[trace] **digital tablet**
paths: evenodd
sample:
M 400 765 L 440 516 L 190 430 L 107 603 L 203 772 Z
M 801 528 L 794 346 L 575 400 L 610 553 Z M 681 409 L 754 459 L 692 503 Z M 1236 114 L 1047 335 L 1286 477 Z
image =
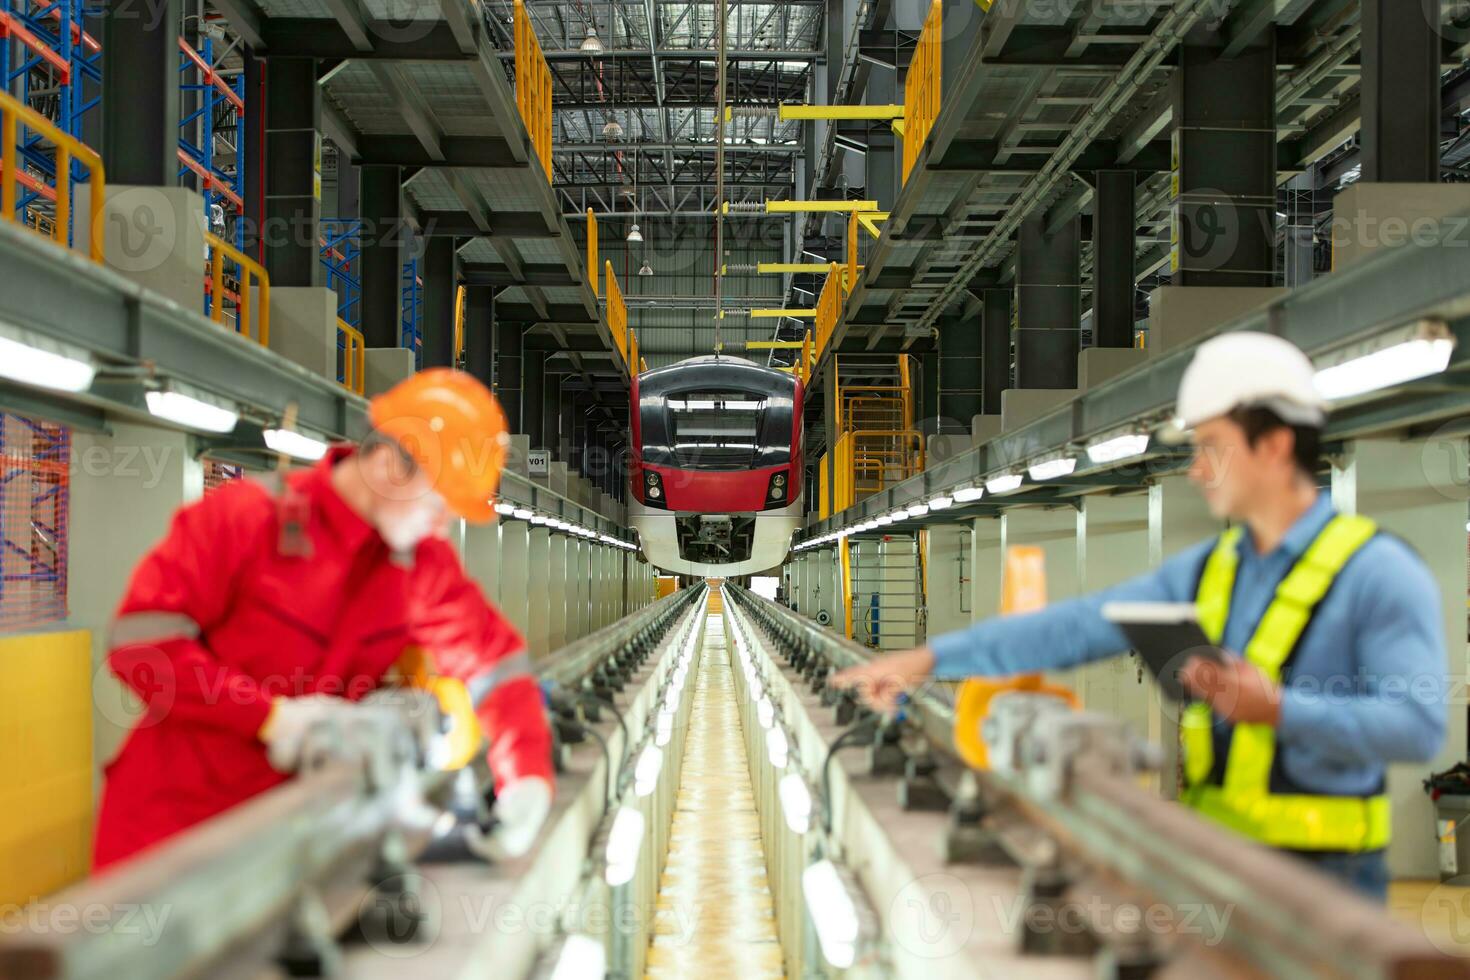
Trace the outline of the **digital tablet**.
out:
M 1198 622 L 1196 606 L 1192 603 L 1135 602 L 1110 602 L 1103 605 L 1101 613 L 1103 617 L 1120 628 L 1155 676 L 1163 692 L 1174 701 L 1185 701 L 1193 699 L 1178 680 L 1178 671 L 1193 656 L 1202 656 L 1221 662 L 1225 656 L 1221 650 L 1207 639 Z

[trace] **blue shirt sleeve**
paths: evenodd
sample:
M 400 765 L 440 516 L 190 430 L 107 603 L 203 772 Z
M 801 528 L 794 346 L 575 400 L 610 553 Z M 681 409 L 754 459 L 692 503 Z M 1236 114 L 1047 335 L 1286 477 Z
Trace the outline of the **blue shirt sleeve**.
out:
M 1357 564 L 1351 606 L 1355 674 L 1295 679 L 1283 694 L 1277 737 L 1299 750 L 1306 748 L 1321 765 L 1427 761 L 1437 755 L 1444 742 L 1447 718 L 1448 659 L 1438 587 L 1424 562 L 1406 545 L 1393 537 L 1380 535 L 1355 556 L 1343 574 Z
M 958 679 L 970 676 L 1006 676 L 1022 673 L 1068 668 L 1129 650 L 1129 645 L 1121 631 L 1101 617 L 1101 606 L 1111 601 L 1191 602 L 1201 566 L 1213 542 L 1206 542 L 1174 555 L 1155 570 L 1105 590 L 1053 604 L 1035 613 L 993 618 L 934 639 L 930 645 L 935 655 L 935 677 L 942 679 Z

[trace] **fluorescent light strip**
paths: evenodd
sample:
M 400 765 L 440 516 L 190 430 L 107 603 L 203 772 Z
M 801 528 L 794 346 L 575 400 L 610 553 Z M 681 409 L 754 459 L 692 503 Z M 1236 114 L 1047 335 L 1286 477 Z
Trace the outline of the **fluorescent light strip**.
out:
M 1075 471 L 1077 460 L 1071 457 L 1061 457 L 1035 463 L 1030 466 L 1028 472 L 1032 479 L 1037 482 L 1043 482 L 1064 477 L 1071 474 Z
M 268 449 L 305 461 L 318 461 L 326 454 L 328 447 L 326 442 L 306 436 L 294 430 L 278 429 L 266 429 L 262 434 Z
M 31 386 L 72 393 L 84 391 L 91 386 L 96 370 L 91 360 L 67 356 L 4 337 L 0 337 L 0 376 Z
M 1417 338 L 1315 372 L 1315 385 L 1319 394 L 1329 401 L 1339 400 L 1400 384 L 1444 371 L 1447 366 L 1455 345 L 1454 340 L 1447 338 Z
M 224 433 L 233 431 L 239 418 L 238 412 L 210 403 L 175 390 L 145 392 L 145 399 L 150 415 L 189 428 L 205 432 Z
M 1110 463 L 1140 455 L 1146 452 L 1150 440 L 1148 434 L 1126 434 L 1099 440 L 1089 445 L 1087 450 L 1090 461 L 1096 464 Z
M 993 495 L 1005 493 L 1018 489 L 1022 485 L 1023 477 L 1019 474 L 1004 474 L 991 478 L 985 482 L 985 491 Z

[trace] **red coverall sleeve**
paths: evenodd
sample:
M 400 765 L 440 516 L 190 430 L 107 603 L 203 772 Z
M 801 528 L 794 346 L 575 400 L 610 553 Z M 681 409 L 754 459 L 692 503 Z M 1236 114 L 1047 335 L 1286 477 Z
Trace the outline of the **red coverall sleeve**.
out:
M 465 575 L 458 558 L 448 543 L 437 539 L 422 544 L 416 557 L 416 607 L 413 619 L 414 642 L 432 654 L 439 673 L 463 680 L 477 703 L 476 712 L 489 743 L 487 760 L 497 788 L 527 776 L 541 777 L 554 784 L 551 756 L 552 741 L 539 687 L 531 670 L 524 638 L 487 601 L 478 586 Z
M 170 714 L 188 721 L 225 728 L 254 739 L 269 714 L 271 701 L 251 677 L 222 661 L 200 640 L 229 608 L 239 573 L 263 533 L 268 533 L 273 505 L 263 490 L 253 485 L 225 486 L 177 512 L 167 535 L 136 567 L 113 624 L 108 662 L 115 675 L 141 698 L 147 710 L 141 724 L 151 724 Z

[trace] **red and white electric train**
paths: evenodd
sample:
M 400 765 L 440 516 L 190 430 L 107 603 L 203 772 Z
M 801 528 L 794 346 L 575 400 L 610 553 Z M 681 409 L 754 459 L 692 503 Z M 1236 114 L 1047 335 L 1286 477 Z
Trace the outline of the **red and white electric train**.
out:
M 699 577 L 729 577 L 757 574 L 780 565 L 788 554 L 792 536 L 802 521 L 802 384 L 794 375 L 735 357 L 722 355 L 694 357 L 637 375 L 632 384 L 629 518 L 649 562 L 666 572 Z

